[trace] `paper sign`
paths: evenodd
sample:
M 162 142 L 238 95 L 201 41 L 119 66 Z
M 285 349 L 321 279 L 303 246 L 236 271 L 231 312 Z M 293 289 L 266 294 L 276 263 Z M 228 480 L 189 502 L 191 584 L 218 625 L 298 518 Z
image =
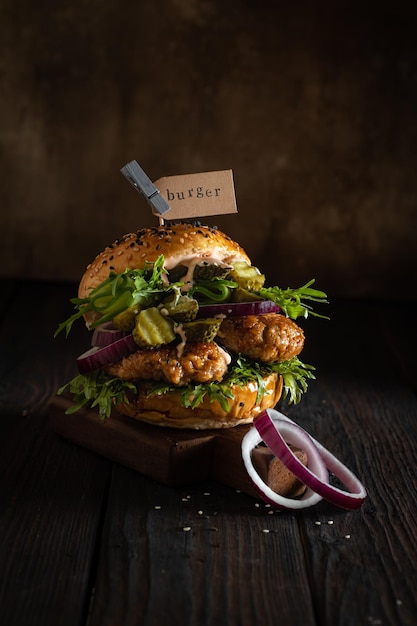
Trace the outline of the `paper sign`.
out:
M 161 195 L 166 201 L 170 208 L 163 216 L 167 220 L 187 218 L 193 218 L 212 215 L 237 213 L 237 209 L 232 170 L 217 171 L 164 177 L 154 182 Z M 152 214 L 159 215 L 153 207 Z

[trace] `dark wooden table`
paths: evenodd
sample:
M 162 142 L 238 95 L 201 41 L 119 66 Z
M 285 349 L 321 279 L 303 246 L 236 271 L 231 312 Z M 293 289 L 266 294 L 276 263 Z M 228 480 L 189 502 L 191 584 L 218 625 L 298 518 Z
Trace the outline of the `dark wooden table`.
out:
M 228 625 L 277 624 L 284 626 L 410 625 L 417 624 L 417 478 L 416 325 L 413 303 L 336 301 L 326 309 L 332 321 L 306 319 L 307 344 L 302 358 L 317 367 L 317 376 L 299 406 L 281 408 L 344 461 L 363 481 L 369 494 L 360 511 L 347 512 L 324 502 L 299 513 L 276 513 L 255 498 L 214 481 L 168 487 L 57 436 L 49 427 L 48 408 L 57 388 L 75 374 L 75 357 L 89 345 L 84 327 L 74 328 L 69 339 L 51 337 L 58 323 L 68 316 L 76 286 L 33 282 L 1 281 L 0 474 L 0 623 L 6 626 Z

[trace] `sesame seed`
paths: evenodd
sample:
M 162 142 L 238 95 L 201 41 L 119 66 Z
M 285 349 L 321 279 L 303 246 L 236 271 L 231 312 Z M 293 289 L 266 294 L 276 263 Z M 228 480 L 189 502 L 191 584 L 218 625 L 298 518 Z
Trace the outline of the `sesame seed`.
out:
M 191 527 L 189 526 L 185 526 L 187 527 L 183 527 L 183 531 L 185 532 L 189 532 L 191 529 Z

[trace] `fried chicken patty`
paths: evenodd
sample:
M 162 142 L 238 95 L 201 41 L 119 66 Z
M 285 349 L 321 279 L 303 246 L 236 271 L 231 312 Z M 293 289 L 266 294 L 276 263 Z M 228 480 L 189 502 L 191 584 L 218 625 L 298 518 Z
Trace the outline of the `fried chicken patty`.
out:
M 158 381 L 163 380 L 176 385 L 185 385 L 192 381 L 199 383 L 214 381 L 220 382 L 227 371 L 228 355 L 214 342 L 208 343 L 194 343 L 186 344 L 181 355 L 178 355 L 177 346 L 163 346 L 158 348 L 139 350 L 125 357 L 120 361 L 105 368 L 107 374 L 131 381 L 140 379 Z
M 224 319 L 217 334 L 223 345 L 230 350 L 267 363 L 276 361 L 283 362 L 289 360 L 300 353 L 304 344 L 304 334 L 302 330 L 295 322 L 283 315 L 274 313 L 251 315 Z

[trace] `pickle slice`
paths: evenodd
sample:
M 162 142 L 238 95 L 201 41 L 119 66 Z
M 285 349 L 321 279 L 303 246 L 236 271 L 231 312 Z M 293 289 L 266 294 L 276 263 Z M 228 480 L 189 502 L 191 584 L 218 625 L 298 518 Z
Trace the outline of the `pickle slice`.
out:
M 131 332 L 135 326 L 136 321 L 136 317 L 141 309 L 145 309 L 154 306 L 158 303 L 158 296 L 155 294 L 138 294 L 134 302 L 131 306 L 115 316 L 112 320 L 113 324 L 117 329 Z
M 169 273 L 169 281 L 170 283 L 174 283 L 179 281 L 186 275 L 187 271 L 187 267 L 183 265 L 179 265 L 168 271 L 170 272 Z
M 229 275 L 229 279 L 235 281 L 238 285 L 240 287 L 249 291 L 258 291 L 263 287 L 265 280 L 265 275 L 260 272 L 258 268 L 250 265 L 243 261 L 234 263 L 233 269 Z
M 196 316 L 198 311 L 199 305 L 195 299 L 185 295 L 178 296 L 174 295 L 165 299 L 160 306 L 160 310 L 165 312 L 170 318 L 179 323 L 192 321 Z
M 262 298 L 254 292 L 248 290 L 241 287 L 237 287 L 232 293 L 233 301 L 239 303 L 243 302 L 247 302 L 262 301 Z
M 203 261 L 195 266 L 193 275 L 195 280 L 211 280 L 214 278 L 228 278 L 232 268 L 228 266 L 223 266 L 216 264 Z
M 138 346 L 144 348 L 158 347 L 158 346 L 169 343 L 174 340 L 176 336 L 173 327 L 173 322 L 163 315 L 157 307 L 151 307 L 141 311 L 136 317 L 136 322 L 132 333 L 135 341 Z
M 117 330 L 126 331 L 132 332 L 135 326 L 136 316 L 138 312 L 138 308 L 135 304 L 124 311 L 115 316 L 112 321 L 113 325 Z
M 215 337 L 222 322 L 222 318 L 206 318 L 196 320 L 183 324 L 183 328 L 188 342 L 194 343 L 199 342 L 208 343 L 214 340 Z

